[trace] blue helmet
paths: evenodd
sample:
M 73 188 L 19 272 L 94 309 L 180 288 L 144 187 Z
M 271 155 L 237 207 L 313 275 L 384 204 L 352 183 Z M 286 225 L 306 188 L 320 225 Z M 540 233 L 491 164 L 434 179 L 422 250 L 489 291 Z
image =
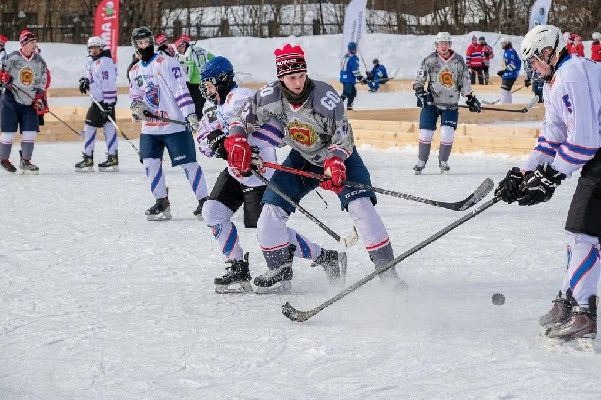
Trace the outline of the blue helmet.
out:
M 204 97 L 208 98 L 211 100 L 215 100 L 215 94 L 210 95 L 206 92 L 206 88 L 204 84 L 207 81 L 216 86 L 221 101 L 222 103 L 234 84 L 234 73 L 233 66 L 229 60 L 222 56 L 217 56 L 206 63 L 203 67 L 201 73 L 201 80 L 203 83 L 201 86 L 201 91 Z
M 357 50 L 357 46 L 356 42 L 349 42 L 347 47 L 349 51 L 354 52 Z

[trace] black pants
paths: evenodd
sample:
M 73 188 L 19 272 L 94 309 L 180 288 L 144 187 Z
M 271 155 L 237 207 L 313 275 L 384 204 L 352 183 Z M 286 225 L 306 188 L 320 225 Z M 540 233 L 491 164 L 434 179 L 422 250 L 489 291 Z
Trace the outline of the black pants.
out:
M 568 213 L 565 229 L 570 232 L 575 233 L 583 233 L 592 236 L 601 237 L 601 150 L 599 150 L 593 159 L 588 162 L 583 168 Z
M 476 75 L 478 78 L 478 84 L 484 84 L 484 78 L 482 68 L 481 66 L 477 67 L 470 67 L 470 76 L 471 84 L 475 84 L 476 80 Z

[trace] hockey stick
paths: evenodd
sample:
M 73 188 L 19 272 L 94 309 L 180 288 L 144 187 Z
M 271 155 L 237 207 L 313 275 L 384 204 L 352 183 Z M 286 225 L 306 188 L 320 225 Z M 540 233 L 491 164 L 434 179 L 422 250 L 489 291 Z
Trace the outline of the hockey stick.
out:
M 527 113 L 532 107 L 527 105 L 527 106 L 521 109 L 507 109 L 495 107 L 481 107 L 482 112 L 483 111 L 499 111 L 503 112 L 522 113 Z M 459 108 L 464 108 L 469 109 L 469 106 L 465 105 L 458 105 Z
M 158 116 L 153 114 L 149 111 L 144 109 L 143 114 L 144 116 L 150 119 L 154 119 L 159 121 L 166 122 L 185 126 L 189 125 L 187 123 L 183 121 L 175 120 L 169 118 Z
M 48 108 L 46 108 L 49 113 L 55 118 L 66 126 L 74 133 L 78 136 L 82 135 L 55 114 Z M 12 89 L 16 89 L 27 96 L 34 102 L 35 102 L 35 98 L 25 91 L 17 86 L 10 84 L 6 86 L 12 90 Z
M 493 105 L 501 101 L 501 98 L 498 99 L 492 102 L 489 102 L 485 100 L 482 100 L 482 103 L 485 104 L 489 105 Z M 511 91 L 511 93 L 514 93 L 520 90 L 526 86 L 521 86 Z
M 344 185 L 350 187 L 366 190 L 370 190 L 382 194 L 435 206 L 456 211 L 464 211 L 477 203 L 485 197 L 494 187 L 494 183 L 490 178 L 486 178 L 473 193 L 466 198 L 460 201 L 451 203 L 432 200 L 408 194 L 380 188 L 374 187 L 370 185 L 349 181 L 345 181 Z M 263 167 L 270 168 L 323 181 L 325 179 L 330 179 L 327 176 L 284 166 L 279 164 L 263 161 L 261 162 Z
M 139 155 L 139 151 L 138 149 L 125 134 L 116 123 L 110 115 L 106 114 L 105 110 L 102 106 L 91 94 L 92 93 L 87 92 L 87 93 L 92 100 L 103 114 L 107 115 L 107 117 L 124 139 L 128 142 L 138 155 Z
M 492 206 L 501 199 L 495 197 L 442 229 L 389 262 L 350 286 L 346 288 L 331 298 L 314 308 L 307 311 L 302 311 L 295 308 L 288 302 L 282 305 L 282 314 L 293 321 L 299 322 L 303 322 L 314 316 L 327 307 L 335 303 L 373 279 L 376 276 L 392 268 L 399 263 L 445 235 L 459 226 L 468 221 Z
M 270 189 L 287 202 L 295 207 L 308 218 L 315 223 L 333 238 L 337 241 L 343 244 L 348 248 L 356 244 L 358 240 L 358 235 L 355 227 L 353 227 L 353 232 L 346 237 L 342 237 L 329 228 L 318 219 L 283 192 L 265 177 L 255 170 L 251 172 Z

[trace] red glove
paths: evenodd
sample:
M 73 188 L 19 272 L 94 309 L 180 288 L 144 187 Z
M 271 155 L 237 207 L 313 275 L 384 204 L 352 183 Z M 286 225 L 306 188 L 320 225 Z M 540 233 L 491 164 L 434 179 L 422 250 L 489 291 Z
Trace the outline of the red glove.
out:
M 251 168 L 251 162 L 252 152 L 247 138 L 241 134 L 235 134 L 226 138 L 224 142 L 224 146 L 228 156 L 228 165 L 243 174 L 248 173 Z
M 46 98 L 46 93 L 42 91 L 43 92 L 36 92 L 34 97 L 34 101 L 32 105 L 39 115 L 42 115 L 48 111 L 47 103 Z
M 7 72 L 9 71 L 0 70 L 0 83 L 4 84 L 5 85 L 11 82 L 11 75 Z
M 324 175 L 332 177 L 331 178 L 320 182 L 320 186 L 324 189 L 333 191 L 338 194 L 344 189 L 344 183 L 346 179 L 346 167 L 344 163 L 340 158 L 336 157 L 325 159 L 324 164 Z

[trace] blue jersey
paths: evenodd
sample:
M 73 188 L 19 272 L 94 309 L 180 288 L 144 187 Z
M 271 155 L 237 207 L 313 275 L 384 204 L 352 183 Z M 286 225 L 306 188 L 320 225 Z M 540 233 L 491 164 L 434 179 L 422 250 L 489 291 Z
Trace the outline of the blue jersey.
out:
M 521 61 L 516 51 L 511 47 L 504 51 L 503 57 L 503 61 L 505 66 L 505 73 L 500 77 L 504 80 L 516 80 L 519 74 L 521 67 Z
M 371 74 L 372 80 L 381 81 L 379 82 L 385 81 L 389 78 L 388 77 L 386 69 L 382 64 L 378 64 L 372 68 Z
M 344 57 L 341 64 L 340 79 L 341 83 L 355 84 L 357 77 L 360 77 L 361 75 L 359 68 L 359 59 L 357 55 L 349 53 L 347 53 Z

